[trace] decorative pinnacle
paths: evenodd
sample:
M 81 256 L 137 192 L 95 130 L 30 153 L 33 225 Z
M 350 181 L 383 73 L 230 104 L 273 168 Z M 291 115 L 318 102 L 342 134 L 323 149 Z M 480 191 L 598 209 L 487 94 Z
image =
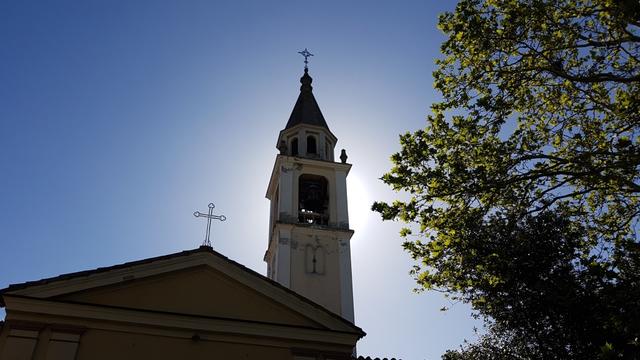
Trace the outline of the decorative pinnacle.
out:
M 312 56 L 314 56 L 314 54 L 310 53 L 306 47 L 303 51 L 299 51 L 298 53 L 302 55 L 305 59 L 304 61 L 305 65 L 305 70 L 308 69 L 308 58 Z

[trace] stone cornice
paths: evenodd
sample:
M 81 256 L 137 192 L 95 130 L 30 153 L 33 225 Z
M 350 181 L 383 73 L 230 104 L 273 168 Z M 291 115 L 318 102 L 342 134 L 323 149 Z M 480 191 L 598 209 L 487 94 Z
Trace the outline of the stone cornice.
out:
M 76 326 L 80 325 L 89 328 L 100 328 L 111 329 L 115 323 L 123 329 L 130 328 L 129 331 L 153 334 L 159 329 L 186 332 L 190 337 L 195 331 L 202 337 L 208 334 L 216 334 L 281 339 L 299 341 L 308 341 L 339 345 L 354 346 L 358 338 L 359 334 L 289 325 L 285 325 L 255 322 L 250 321 L 197 316 L 113 307 L 98 305 L 74 303 L 39 299 L 22 296 L 5 295 L 8 312 L 13 317 L 22 317 L 29 318 L 29 314 L 45 314 L 49 316 L 75 319 Z

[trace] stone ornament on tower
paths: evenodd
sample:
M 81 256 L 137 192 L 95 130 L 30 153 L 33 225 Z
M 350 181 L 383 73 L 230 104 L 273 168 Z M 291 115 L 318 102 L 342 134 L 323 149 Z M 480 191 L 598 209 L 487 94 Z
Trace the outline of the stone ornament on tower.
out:
M 340 159 L 342 163 L 346 163 L 346 162 L 348 158 L 347 153 L 346 155 L 346 151 L 347 150 L 343 149 L 341 151 Z

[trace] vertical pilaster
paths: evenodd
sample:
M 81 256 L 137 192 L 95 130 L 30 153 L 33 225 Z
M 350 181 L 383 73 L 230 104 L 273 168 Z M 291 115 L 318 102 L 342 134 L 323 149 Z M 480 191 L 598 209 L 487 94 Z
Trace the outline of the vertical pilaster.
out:
M 276 276 L 276 281 L 285 287 L 290 288 L 291 280 L 291 245 L 292 237 L 291 230 L 289 227 L 280 229 L 277 247 Z
M 336 197 L 336 222 L 340 227 L 345 228 L 349 228 L 348 213 L 347 195 L 346 178 L 347 175 L 345 171 L 336 170 L 335 175 Z
M 293 213 L 293 197 L 294 193 L 293 180 L 293 170 L 286 168 L 286 165 L 281 165 L 279 177 L 279 207 L 278 214 L 279 220 L 287 222 L 293 217 L 295 217 Z
M 350 243 L 348 239 L 339 240 L 339 255 L 340 277 L 341 314 L 342 317 L 354 323 L 355 323 L 353 298 L 352 279 L 351 264 L 350 247 Z
M 302 158 L 307 156 L 307 145 L 306 132 L 304 129 L 300 129 L 298 132 L 299 146 L 299 154 Z

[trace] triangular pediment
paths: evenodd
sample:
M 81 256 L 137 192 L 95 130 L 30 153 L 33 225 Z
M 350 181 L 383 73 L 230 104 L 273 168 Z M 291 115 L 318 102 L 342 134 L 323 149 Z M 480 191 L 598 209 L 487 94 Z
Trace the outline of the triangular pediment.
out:
M 56 296 L 55 300 L 120 307 L 126 308 L 220 318 L 323 328 L 320 324 L 292 310 L 288 307 L 208 266 L 203 265 L 187 269 L 179 270 L 113 285 L 90 289 L 74 293 Z
M 206 247 L 202 247 L 194 250 L 103 268 L 60 276 L 11 286 L 0 291 L 0 295 L 48 300 L 67 303 L 99 306 L 210 318 L 296 326 L 300 327 L 331 330 L 364 335 L 362 330 L 337 315 L 288 289 Z

